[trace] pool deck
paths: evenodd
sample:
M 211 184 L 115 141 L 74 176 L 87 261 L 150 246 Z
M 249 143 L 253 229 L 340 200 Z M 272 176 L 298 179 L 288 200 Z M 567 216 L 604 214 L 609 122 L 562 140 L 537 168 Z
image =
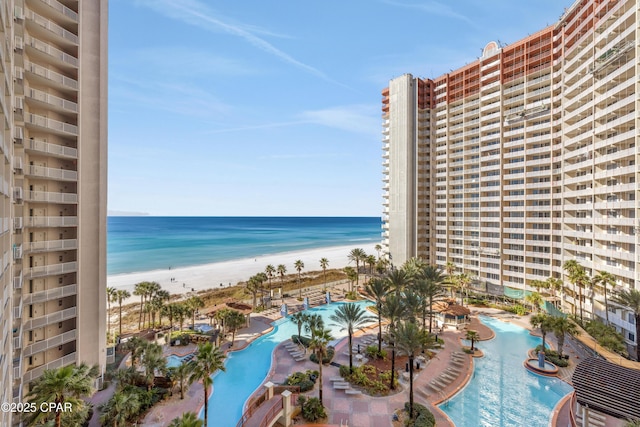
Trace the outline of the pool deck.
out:
M 338 426 L 347 422 L 350 427 L 388 427 L 393 425 L 392 418 L 394 412 L 402 407 L 408 399 L 408 381 L 401 379 L 398 393 L 383 397 L 373 397 L 360 394 L 347 394 L 344 389 L 334 388 L 331 379 L 340 375 L 337 367 L 329 365 L 323 368 L 323 400 L 329 416 L 326 424 Z M 435 415 L 437 427 L 450 427 L 454 425 L 436 405 L 445 402 L 467 384 L 473 373 L 473 358 L 469 355 L 462 355 L 463 364 L 456 366 L 460 371 L 456 378 L 437 392 L 428 386 L 429 382 L 453 366 L 452 353 L 461 353 L 465 331 L 448 329 L 438 335 L 446 342 L 444 346 L 426 366 L 414 373 L 414 397 L 416 402 L 426 405 Z M 163 427 L 168 425 L 172 419 L 188 411 L 199 413 L 203 404 L 203 394 L 201 382 L 192 385 L 186 393 L 184 401 L 179 399 L 179 393 L 175 392 L 173 397 L 157 405 L 147 414 L 142 425 L 153 427 Z M 304 361 L 296 362 L 282 343 L 274 349 L 271 370 L 265 380 L 281 384 L 290 373 L 318 368 L 307 357 Z M 529 316 L 521 317 L 495 309 L 472 307 L 472 321 L 468 328 L 479 332 L 480 341 L 493 338 L 494 332 L 478 320 L 477 315 L 483 314 L 530 329 Z M 259 313 L 252 315 L 250 327 L 241 330 L 231 351 L 242 349 L 252 341 L 270 330 L 273 317 L 265 317 Z M 562 379 L 570 379 L 575 365 L 585 356 L 567 340 L 564 348 L 574 363 L 568 368 L 561 368 L 560 375 Z M 554 412 L 553 417 L 556 426 L 566 426 L 568 419 L 568 400 L 564 399 Z M 334 362 L 348 365 L 347 342 L 345 338 L 337 346 Z M 377 325 L 355 335 L 354 346 L 377 334 Z M 177 351 L 176 347 L 167 348 L 167 354 L 185 354 L 194 350 L 196 345 L 190 344 Z M 546 340 L 552 345 L 556 345 L 554 336 L 550 333 Z M 317 387 L 307 395 L 318 396 Z M 222 349 L 229 351 L 228 342 Z M 264 391 L 260 387 L 256 393 Z

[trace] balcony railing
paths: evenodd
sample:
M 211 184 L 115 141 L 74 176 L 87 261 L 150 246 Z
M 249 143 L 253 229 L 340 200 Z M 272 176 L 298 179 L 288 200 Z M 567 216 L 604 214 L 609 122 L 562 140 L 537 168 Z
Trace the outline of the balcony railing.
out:
M 29 19 L 42 27 L 63 38 L 75 44 L 78 44 L 78 36 L 58 25 L 52 21 L 39 15 L 32 11 L 28 10 L 26 12 L 26 18 Z M 72 11 L 74 14 L 76 13 Z M 77 19 L 77 13 L 76 16 Z
M 71 66 L 76 67 L 78 66 L 78 59 L 75 57 L 59 49 L 30 36 L 26 37 L 26 44 L 31 47 L 54 58 Z
M 23 383 L 28 383 L 39 377 L 43 374 L 45 370 L 56 369 L 76 362 L 76 351 L 63 357 L 50 362 L 28 371 L 23 374 Z
M 37 64 L 25 61 L 25 69 L 30 72 L 34 74 L 44 78 L 60 84 L 70 89 L 77 90 L 78 88 L 78 84 L 77 80 L 76 80 Z
M 37 292 L 30 294 L 26 294 L 24 297 L 24 304 L 30 304 L 39 303 L 52 300 L 58 299 L 77 294 L 77 284 L 71 284 L 57 288 L 44 291 Z
M 78 218 L 75 216 L 40 216 L 36 217 L 28 217 L 24 218 L 26 227 L 72 227 L 78 225 Z
M 62 274 L 77 271 L 77 262 L 68 262 L 66 263 L 56 264 L 44 266 L 34 267 L 23 270 L 24 277 L 28 279 L 31 278 L 42 277 L 46 276 Z
M 34 151 L 48 154 L 65 158 L 77 159 L 77 149 L 49 143 L 42 141 L 30 139 L 25 142 L 25 149 L 28 151 Z
M 73 193 L 58 193 L 54 192 L 32 191 L 28 191 L 27 194 L 26 200 L 33 202 L 63 203 L 77 203 L 77 194 Z
M 25 95 L 29 98 L 68 111 L 76 113 L 78 112 L 78 105 L 76 102 L 70 101 L 66 99 L 58 97 L 36 89 L 28 88 Z
M 77 336 L 77 332 L 74 328 L 74 330 L 69 331 L 45 340 L 26 346 L 23 351 L 24 356 L 29 356 L 66 343 L 75 340 Z
M 72 250 L 77 249 L 77 239 L 66 239 L 62 240 L 58 240 L 44 241 L 23 243 L 24 251 L 35 252 L 53 251 L 62 250 Z
M 42 327 L 49 324 L 56 323 L 73 318 L 77 316 L 77 307 L 72 307 L 67 309 L 56 312 L 36 318 L 29 319 L 24 322 L 24 330 L 30 330 Z
M 76 171 L 60 169 L 44 167 L 45 166 L 35 166 L 31 165 L 26 168 L 25 175 L 44 177 L 58 180 L 77 181 L 78 175 Z
M 58 131 L 76 136 L 77 136 L 78 132 L 78 126 L 68 123 L 61 122 L 57 120 L 50 119 L 46 117 L 30 113 L 25 116 L 25 121 L 30 124 L 56 131 Z
M 76 22 L 78 21 L 78 14 L 74 11 L 56 0 L 39 0 L 48 5 L 55 10 L 61 13 Z

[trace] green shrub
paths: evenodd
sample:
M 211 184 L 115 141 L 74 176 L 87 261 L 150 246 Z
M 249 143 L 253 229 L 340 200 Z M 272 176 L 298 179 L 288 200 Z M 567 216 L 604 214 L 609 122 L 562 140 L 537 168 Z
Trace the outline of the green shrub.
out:
M 291 375 L 286 379 L 284 385 L 299 386 L 301 392 L 305 392 L 314 388 L 315 382 L 318 377 L 318 371 L 308 370 L 305 372 L 296 372 Z
M 626 358 L 629 357 L 623 335 L 618 332 L 613 326 L 608 326 L 599 320 L 589 320 L 584 327 L 585 329 L 601 346 Z
M 328 364 L 332 361 L 334 356 L 335 356 L 335 348 L 332 346 L 327 346 L 327 351 L 323 358 L 323 364 Z M 316 353 L 312 353 L 310 357 L 310 360 L 315 363 L 318 363 L 318 359 Z
M 358 299 L 358 295 L 356 291 L 350 291 L 352 292 L 348 292 L 345 294 L 345 298 L 349 300 L 356 300 Z
M 559 367 L 567 367 L 569 364 L 568 360 L 560 357 L 558 352 L 550 349 L 545 349 L 545 360 L 550 362 Z M 538 345 L 535 350 L 536 356 L 542 349 L 542 345 Z
M 298 403 L 300 404 L 303 418 L 307 421 L 314 422 L 327 417 L 325 409 L 320 402 L 319 398 L 312 397 L 307 399 L 305 396 L 300 396 L 298 399 Z
M 344 378 L 348 378 L 350 375 L 350 369 L 348 365 L 341 365 L 339 368 L 339 372 L 340 376 Z
M 307 337 L 295 335 L 292 335 L 291 338 L 292 342 L 301 344 L 306 348 L 308 347 L 311 340 Z
M 379 353 L 377 345 L 369 345 L 365 350 L 365 354 L 368 358 L 372 359 L 374 358 L 383 359 L 385 358 L 387 354 L 386 350 L 382 349 Z
M 435 418 L 431 411 L 423 405 L 414 402 L 413 409 L 414 407 L 414 416 L 413 420 L 407 418 L 405 422 L 405 426 L 422 427 L 435 427 L 436 423 Z M 408 415 L 409 411 L 409 402 L 405 402 L 404 409 Z

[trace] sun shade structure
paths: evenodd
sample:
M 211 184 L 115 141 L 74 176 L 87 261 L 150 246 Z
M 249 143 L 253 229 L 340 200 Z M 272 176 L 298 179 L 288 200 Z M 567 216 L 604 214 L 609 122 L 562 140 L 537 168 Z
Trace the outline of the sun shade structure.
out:
M 597 358 L 588 358 L 577 366 L 573 375 L 572 380 L 578 403 L 600 412 L 622 419 L 640 419 L 640 371 L 623 367 Z

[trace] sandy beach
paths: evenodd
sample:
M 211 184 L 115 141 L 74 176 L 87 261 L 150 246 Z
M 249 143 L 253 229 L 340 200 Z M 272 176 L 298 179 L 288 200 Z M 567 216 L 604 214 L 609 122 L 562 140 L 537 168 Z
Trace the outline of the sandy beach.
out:
M 342 268 L 348 265 L 356 266 L 348 261 L 348 255 L 351 250 L 357 247 L 361 248 L 368 254 L 378 255 L 375 249 L 375 242 L 362 245 L 356 245 L 329 247 L 268 255 L 256 258 L 250 258 L 188 267 L 113 275 L 107 277 L 107 286 L 119 289 L 125 289 L 133 293 L 135 284 L 145 281 L 155 281 L 172 294 L 180 294 L 194 290 L 196 291 L 224 287 L 246 280 L 251 276 L 260 272 L 264 272 L 266 266 L 271 264 L 275 267 L 283 263 L 287 269 L 287 274 L 295 274 L 294 262 L 301 259 L 305 266 L 302 273 L 321 270 L 319 260 L 327 257 L 330 269 Z M 138 297 L 131 297 L 126 303 L 138 301 Z

